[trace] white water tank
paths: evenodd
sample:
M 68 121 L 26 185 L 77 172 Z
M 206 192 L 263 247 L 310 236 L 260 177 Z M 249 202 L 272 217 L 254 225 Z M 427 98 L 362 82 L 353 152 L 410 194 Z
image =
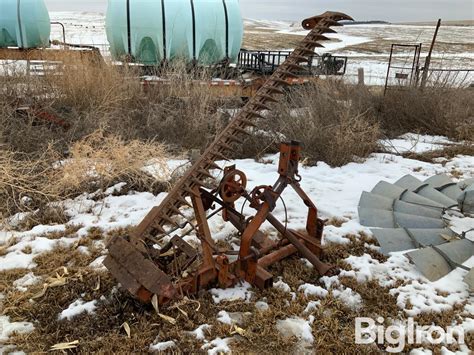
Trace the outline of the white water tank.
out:
M 155 65 L 160 63 L 164 60 L 183 59 L 187 61 L 196 61 L 204 65 L 216 63 L 225 59 L 230 59 L 233 63 L 237 60 L 243 38 L 243 24 L 238 0 L 109 0 L 106 21 L 106 30 L 111 52 L 114 58 L 118 60 L 123 60 L 128 57 L 137 62 L 149 65 Z
M 0 48 L 10 47 L 31 48 L 45 47 L 49 46 L 50 33 L 51 29 L 49 14 L 45 4 L 43 0 L 0 0 Z

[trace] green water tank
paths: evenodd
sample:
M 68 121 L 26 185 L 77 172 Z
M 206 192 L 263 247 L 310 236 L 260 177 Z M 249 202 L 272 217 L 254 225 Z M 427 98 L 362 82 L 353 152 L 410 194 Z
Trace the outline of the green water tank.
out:
M 237 59 L 243 38 L 243 24 L 238 0 L 109 0 L 106 21 L 106 30 L 112 56 L 118 60 L 123 60 L 128 57 L 137 62 L 149 65 L 155 65 L 165 60 L 172 60 L 178 58 L 188 61 L 195 60 L 203 65 L 212 64 L 228 58 L 234 63 Z
M 0 48 L 10 47 L 31 48 L 45 47 L 49 46 L 49 41 L 51 28 L 49 14 L 45 4 L 43 0 L 0 0 Z

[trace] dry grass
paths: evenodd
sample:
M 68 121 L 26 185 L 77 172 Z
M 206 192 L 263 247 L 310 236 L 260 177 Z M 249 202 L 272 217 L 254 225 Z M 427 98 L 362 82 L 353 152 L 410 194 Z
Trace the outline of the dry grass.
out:
M 310 165 L 322 160 L 332 166 L 341 166 L 358 159 L 366 157 L 377 149 L 380 133 L 379 126 L 372 115 L 372 111 L 360 105 L 357 99 L 360 94 L 350 91 L 339 82 L 326 81 L 322 83 L 308 85 L 292 92 L 289 96 L 287 101 L 276 109 L 276 119 L 272 126 L 273 133 L 278 136 L 282 135 L 289 140 L 297 140 L 303 143 L 303 153 Z M 274 120 L 273 116 L 270 120 Z
M 348 265 L 340 261 L 350 256 L 361 256 L 368 253 L 372 258 L 377 260 L 382 263 L 386 261 L 387 257 L 372 248 L 367 248 L 367 245 L 377 245 L 375 240 L 362 233 L 358 236 L 352 235 L 347 235 L 346 238 L 349 239 L 349 243 L 345 244 L 329 243 L 325 246 L 324 253 L 322 260 L 330 264 L 332 264 L 342 269 L 348 269 Z
M 71 66 L 60 75 L 49 74 L 42 78 L 24 76 L 17 73 L 1 78 L 5 94 L 0 99 L 0 133 L 5 147 L 13 151 L 40 156 L 50 145 L 60 152 L 66 152 L 77 142 L 99 130 L 105 134 L 120 137 L 125 141 L 156 141 L 166 144 L 168 150 L 179 153 L 196 149 L 203 151 L 230 119 L 226 110 L 238 108 L 242 105 L 239 98 L 219 100 L 213 96 L 209 86 L 193 84 L 193 79 L 207 80 L 212 76 L 209 71 L 192 72 L 180 62 L 159 74 L 170 82 L 166 85 L 149 85 L 142 87 L 133 69 L 86 65 Z M 266 119 L 258 121 L 259 127 L 235 153 L 236 157 L 260 157 L 269 152 L 275 152 L 281 139 L 294 139 L 304 142 L 304 151 L 310 164 L 323 160 L 333 166 L 339 166 L 366 156 L 377 150 L 377 141 L 383 133 L 390 137 L 409 132 L 416 132 L 446 135 L 455 139 L 470 139 L 473 135 L 473 90 L 429 88 L 422 92 L 416 90 L 390 91 L 386 98 L 365 88 L 348 86 L 339 81 L 326 80 L 301 88 L 289 90 L 289 94 Z M 53 114 L 70 125 L 68 130 L 40 120 L 32 114 L 20 116 L 16 113 L 16 106 L 29 105 Z
M 85 191 L 89 190 L 86 186 L 95 185 L 101 188 L 107 187 L 118 181 L 125 181 L 134 186 L 142 184 L 150 186 L 157 180 L 163 182 L 169 180 L 169 173 L 166 161 L 166 150 L 162 144 L 134 140 L 126 142 L 120 137 L 106 134 L 99 130 L 74 143 L 70 149 L 69 158 L 61 163 L 59 168 L 54 170 L 51 179 L 59 195 L 69 195 L 69 192 Z M 152 163 L 154 165 L 155 177 L 144 173 L 143 167 Z
M 375 280 L 359 284 L 355 279 L 346 277 L 340 278 L 342 285 L 359 293 L 364 301 L 362 308 L 357 310 L 349 308 L 331 293 L 321 301 L 321 306 L 310 313 L 314 318 L 312 330 L 315 341 L 311 349 L 303 349 L 296 338 L 283 336 L 276 328 L 277 321 L 292 317 L 308 317 L 302 314 L 308 302 L 317 298 L 297 292 L 295 300 L 290 294 L 277 289 L 255 290 L 251 302 L 238 301 L 225 301 L 216 305 L 208 292 L 202 292 L 196 301 L 180 305 L 181 312 L 173 304 L 161 307 L 160 312 L 174 318 L 177 324 L 171 324 L 159 317 L 151 306 L 146 306 L 132 299 L 127 292 L 117 289 L 115 280 L 107 273 L 101 273 L 87 268 L 88 264 L 98 256 L 95 252 L 90 255 L 78 252 L 78 246 L 93 246 L 92 239 L 105 238 L 101 230 L 93 230 L 88 237 L 70 248 L 59 248 L 35 258 L 38 266 L 31 271 L 45 280 L 60 275 L 67 279 L 63 285 L 48 288 L 44 294 L 33 301 L 29 299 L 42 291 L 42 284 L 30 287 L 25 294 L 12 288 L 12 282 L 26 274 L 27 270 L 14 270 L 1 273 L 0 292 L 6 295 L 4 313 L 14 321 L 35 321 L 35 329 L 32 333 L 14 335 L 8 341 L 27 353 L 48 351 L 53 344 L 79 340 L 78 352 L 85 353 L 101 351 L 120 352 L 147 352 L 152 342 L 173 340 L 178 344 L 175 351 L 190 353 L 201 353 L 204 342 L 188 334 L 202 324 L 208 324 L 212 327 L 203 333 L 207 340 L 232 337 L 231 349 L 239 353 L 255 352 L 270 353 L 317 351 L 324 353 L 380 353 L 382 348 L 354 344 L 354 319 L 360 316 L 376 318 L 382 315 L 387 321 L 405 318 L 389 288 L 381 287 Z M 296 256 L 273 266 L 270 271 L 275 275 L 280 275 L 295 293 L 302 283 L 318 283 L 318 277 L 313 268 L 308 268 Z M 328 257 L 335 264 L 342 265 L 347 254 L 360 255 L 372 251 L 363 245 L 374 242 L 364 236 L 352 236 L 350 245 L 334 247 L 327 251 Z M 79 298 L 86 302 L 97 300 L 97 308 L 94 314 L 84 313 L 70 320 L 58 320 L 58 314 Z M 220 310 L 244 313 L 244 322 L 239 325 L 244 331 L 243 336 L 237 335 L 232 327 L 215 320 Z M 416 319 L 422 324 L 433 322 L 442 326 L 458 319 L 459 309 L 439 314 L 427 314 Z M 256 311 L 254 301 L 265 300 L 270 306 L 269 311 Z M 130 327 L 132 336 L 128 337 L 122 326 L 125 321 Z M 64 275 L 64 265 L 69 271 Z
M 424 134 L 440 135 L 459 140 L 472 140 L 474 136 L 474 89 L 448 89 L 447 88 L 426 88 L 423 92 L 417 89 L 395 90 L 390 90 L 380 103 L 377 116 L 383 130 L 390 136 L 394 136 L 409 132 L 416 132 Z
M 48 203 L 62 199 L 74 197 L 85 192 L 92 192 L 105 189 L 119 182 L 126 182 L 129 189 L 161 192 L 167 188 L 166 182 L 170 179 L 166 158 L 166 152 L 164 146 L 158 143 L 133 140 L 127 142 L 118 136 L 108 135 L 99 130 L 72 145 L 66 160 L 59 153 L 50 147 L 41 157 L 35 159 L 6 150 L 0 150 L 0 213 L 6 218 L 18 212 L 31 212 L 27 219 L 36 223 L 65 222 L 67 219 L 63 211 L 51 205 L 47 207 Z M 153 176 L 142 169 L 149 164 L 153 164 Z
M 332 166 L 341 166 L 353 161 L 358 161 L 365 158 L 378 149 L 378 141 L 381 136 L 381 132 L 375 116 L 371 93 L 364 89 L 357 89 L 346 85 L 340 81 L 325 80 L 289 89 L 286 97 L 282 98 L 279 103 L 272 105 L 272 110 L 266 114 L 264 119 L 260 119 L 256 122 L 257 126 L 252 135 L 246 139 L 242 147 L 238 152 L 238 157 L 252 157 L 260 160 L 265 154 L 278 152 L 279 142 L 293 140 L 300 141 L 303 145 L 304 162 L 309 165 L 313 165 L 322 160 Z
M 51 171 L 52 167 L 48 156 L 49 152 L 41 157 L 41 159 L 31 159 L 26 156 L 22 156 L 20 160 L 13 152 L 5 150 L 0 150 L 0 216 L 5 218 L 18 211 L 32 211 L 38 207 L 40 202 L 54 199 L 55 195 L 48 183 L 47 178 Z
M 42 77 L 27 76 L 17 73 L 1 78 L 4 94 L 0 98 L 1 122 L 5 144 L 13 150 L 35 154 L 44 150 L 47 145 L 53 143 L 57 151 L 65 151 L 75 142 L 100 129 L 107 133 L 122 137 L 126 141 L 139 139 L 144 141 L 157 140 L 166 143 L 177 151 L 194 148 L 204 148 L 224 123 L 222 115 L 216 111 L 216 102 L 208 86 L 194 85 L 191 79 L 209 79 L 211 74 L 205 71 L 197 73 L 191 72 L 181 63 L 177 63 L 167 69 L 162 75 L 170 83 L 156 86 L 151 85 L 143 86 L 137 78 L 138 74 L 133 69 L 122 67 L 85 65 L 69 66 L 62 74 L 50 73 Z M 29 106 L 49 113 L 64 121 L 69 126 L 67 130 L 39 119 L 32 114 L 19 116 L 15 109 L 20 106 Z

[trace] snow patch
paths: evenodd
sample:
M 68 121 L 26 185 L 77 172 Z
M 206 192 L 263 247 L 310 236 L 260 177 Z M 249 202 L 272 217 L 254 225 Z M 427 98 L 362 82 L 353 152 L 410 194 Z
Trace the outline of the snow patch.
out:
M 289 337 L 294 336 L 301 340 L 311 343 L 313 343 L 314 339 L 311 328 L 310 324 L 307 320 L 297 317 L 291 317 L 293 318 L 288 318 L 284 320 L 278 320 L 276 326 L 276 327 L 283 337 Z
M 340 300 L 348 307 L 354 310 L 357 310 L 361 308 L 363 302 L 361 296 L 350 288 L 339 288 L 341 289 L 336 289 L 332 291 L 334 296 Z
M 385 263 L 381 263 L 367 254 L 359 257 L 351 256 L 344 260 L 351 265 L 353 270 L 341 272 L 340 276 L 353 277 L 359 282 L 364 282 L 376 279 L 382 287 L 393 287 L 397 280 L 405 281 L 404 285 L 395 288 L 391 288 L 390 293 L 397 297 L 397 304 L 409 316 L 415 316 L 421 313 L 430 312 L 441 312 L 449 310 L 456 304 L 461 304 L 467 300 L 469 296 L 468 286 L 462 281 L 467 271 L 458 268 L 436 282 L 429 282 L 404 255 L 401 253 L 393 253 Z M 472 257 L 470 260 L 466 261 L 465 265 L 470 265 L 474 260 Z M 411 304 L 411 308 L 407 309 L 407 304 Z
M 411 133 L 407 133 L 395 139 L 388 140 L 384 140 L 380 142 L 382 146 L 387 152 L 401 154 L 410 152 L 415 153 L 421 153 L 438 150 L 444 149 L 446 145 L 453 144 L 457 144 L 450 140 L 446 137 L 442 136 L 435 136 L 423 135 Z
M 97 301 L 95 300 L 89 302 L 85 302 L 81 299 L 79 299 L 74 302 L 70 304 L 68 308 L 62 311 L 58 318 L 59 320 L 66 319 L 70 320 L 76 316 L 85 312 L 90 314 L 94 313 L 94 312 L 97 307 Z
M 218 321 L 225 324 L 232 325 L 233 323 L 232 319 L 229 314 L 229 313 L 223 310 L 219 312 L 217 316 L 217 321 Z
M 230 353 L 231 351 L 229 344 L 231 342 L 232 338 L 216 338 L 210 342 L 205 344 L 200 348 L 203 350 L 208 350 L 208 354 L 211 355 L 216 355 L 222 353 Z
M 290 293 L 291 291 L 291 289 L 289 285 L 283 281 L 282 280 L 280 276 L 278 281 L 273 283 L 273 288 L 278 289 L 284 292 Z
M 31 272 L 21 278 L 16 280 L 13 282 L 13 286 L 18 290 L 22 292 L 26 292 L 29 286 L 35 285 L 41 281 L 41 277 L 36 276 Z
M 40 254 L 46 252 L 53 250 L 58 245 L 63 244 L 67 245 L 68 241 L 58 240 L 53 240 L 43 237 L 38 237 L 34 235 L 37 233 L 42 235 L 44 230 L 48 230 L 50 232 L 64 230 L 64 225 L 60 228 L 55 228 L 51 229 L 47 228 L 34 228 L 29 232 L 21 233 L 21 241 L 7 249 L 8 253 L 0 258 L 0 271 L 4 271 L 14 269 L 30 269 L 37 266 L 33 259 Z M 31 252 L 25 253 L 25 248 L 31 248 Z
M 28 322 L 10 322 L 10 317 L 6 316 L 0 316 L 0 341 L 3 342 L 7 341 L 10 336 L 14 333 L 20 333 L 20 334 L 32 332 L 34 328 L 33 324 Z
M 302 291 L 306 297 L 310 296 L 314 296 L 322 298 L 326 297 L 328 295 L 328 291 L 323 288 L 322 287 L 306 283 L 308 284 L 301 285 L 298 289 L 298 291 Z
M 176 347 L 176 343 L 173 341 L 167 341 L 165 342 L 160 342 L 150 345 L 150 351 L 163 351 L 171 349 Z
M 256 309 L 260 311 L 266 311 L 270 308 L 267 302 L 261 301 L 259 301 L 255 303 L 255 305 Z
M 207 324 L 202 324 L 204 325 L 201 325 L 196 329 L 194 331 L 190 332 L 190 334 L 195 336 L 197 340 L 203 340 L 205 339 L 205 335 L 204 331 L 205 331 L 211 328 L 211 326 Z
M 329 289 L 333 287 L 334 286 L 338 286 L 340 283 L 338 276 L 330 276 L 332 277 L 326 276 L 324 276 L 319 279 L 320 282 L 324 283 L 326 289 Z
M 302 312 L 305 314 L 310 313 L 317 309 L 321 304 L 321 302 L 319 301 L 310 301 L 307 305 L 304 311 Z
M 99 271 L 105 271 L 107 270 L 105 266 L 103 264 L 104 259 L 105 261 L 106 255 L 101 255 L 103 256 L 100 256 L 92 262 L 88 266 Z
M 128 184 L 124 182 L 121 182 L 107 189 L 106 190 L 104 193 L 106 195 L 111 195 L 115 193 L 118 193 Z
M 251 286 L 248 282 L 244 282 L 239 285 L 232 288 L 222 289 L 218 289 L 214 288 L 209 291 L 210 292 L 215 303 L 219 303 L 223 301 L 227 301 L 244 300 L 247 302 L 249 302 L 253 293 L 250 290 Z

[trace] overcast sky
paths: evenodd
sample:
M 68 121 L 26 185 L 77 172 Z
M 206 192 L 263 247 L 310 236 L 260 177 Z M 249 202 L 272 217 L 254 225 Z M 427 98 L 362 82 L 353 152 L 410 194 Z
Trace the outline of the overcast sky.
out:
M 299 20 L 329 10 L 342 11 L 348 13 L 357 20 L 369 20 L 376 19 L 394 22 L 415 21 L 433 21 L 439 18 L 446 20 L 474 20 L 474 0 L 240 0 L 244 18 L 272 19 L 277 20 Z M 107 0 L 45 0 L 51 11 L 105 11 Z

